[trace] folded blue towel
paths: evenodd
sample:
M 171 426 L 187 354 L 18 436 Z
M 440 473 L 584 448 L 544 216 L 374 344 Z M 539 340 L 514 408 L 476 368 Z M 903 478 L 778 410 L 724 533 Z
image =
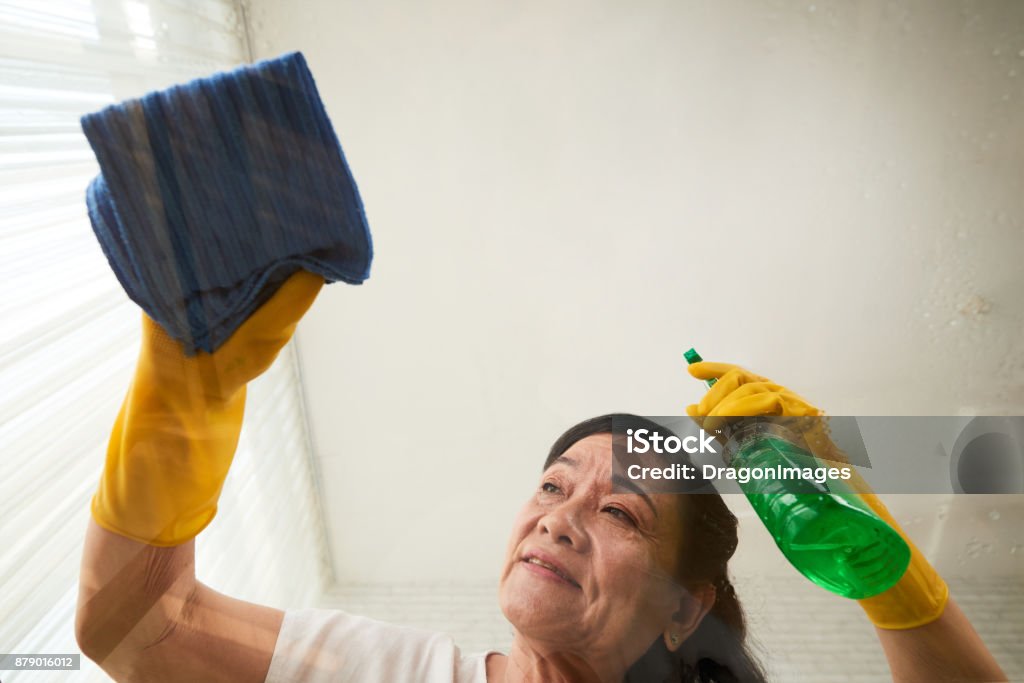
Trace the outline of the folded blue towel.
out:
M 303 56 L 298 52 L 155 92 L 82 117 L 81 125 L 102 169 L 85 194 L 93 229 L 111 266 L 128 295 L 192 354 L 199 350 L 212 352 L 291 275 L 301 269 L 320 274 L 327 280 L 359 284 L 368 278 L 373 246 L 361 198 Z

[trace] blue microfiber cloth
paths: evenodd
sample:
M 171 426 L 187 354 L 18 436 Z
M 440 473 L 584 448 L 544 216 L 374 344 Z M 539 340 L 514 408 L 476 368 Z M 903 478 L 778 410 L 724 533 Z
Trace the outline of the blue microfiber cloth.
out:
M 301 269 L 322 275 L 327 282 L 362 283 L 368 276 L 373 246 L 361 199 L 304 57 L 296 52 L 130 100 L 82 117 L 81 124 L 102 171 L 88 186 L 86 197 L 93 229 L 110 264 L 129 297 L 192 354 L 199 350 L 213 352 L 291 275 Z

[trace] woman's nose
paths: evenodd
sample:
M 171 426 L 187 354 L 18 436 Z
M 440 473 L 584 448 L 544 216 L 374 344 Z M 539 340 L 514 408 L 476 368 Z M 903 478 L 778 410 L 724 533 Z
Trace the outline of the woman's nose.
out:
M 578 506 L 568 502 L 557 506 L 549 511 L 539 519 L 538 526 L 541 533 L 545 535 L 549 535 L 554 543 L 566 545 L 579 552 L 584 551 L 589 548 L 589 537 Z

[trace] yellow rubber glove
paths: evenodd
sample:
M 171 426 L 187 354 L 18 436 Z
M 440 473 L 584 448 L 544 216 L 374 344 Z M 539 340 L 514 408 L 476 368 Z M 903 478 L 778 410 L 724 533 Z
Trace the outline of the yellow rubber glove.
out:
M 853 469 L 853 479 L 847 483 L 867 505 L 900 534 L 911 550 L 911 559 L 907 570 L 896 584 L 881 594 L 858 601 L 870 620 L 880 628 L 897 630 L 917 627 L 933 622 L 942 615 L 949 596 L 947 585 L 905 533 L 859 474 Z M 795 393 L 763 377 L 735 365 L 704 361 L 687 366 L 691 375 L 702 380 L 717 380 L 699 404 L 687 406 L 687 413 L 706 429 L 715 429 L 714 424 L 708 425 L 708 418 L 774 415 L 797 418 L 823 416 L 823 412 Z M 814 420 L 810 422 L 817 433 L 804 435 L 812 451 L 822 460 L 847 461 L 844 454 L 829 439 L 822 420 Z
M 266 371 L 291 337 L 299 320 L 312 304 L 324 282 L 321 276 L 302 271 L 290 277 L 268 301 L 255 311 L 217 351 L 186 357 L 181 344 L 167 336 L 160 326 L 143 313 L 142 341 L 135 374 L 114 426 L 99 487 L 92 500 L 92 516 L 101 527 L 134 540 L 157 546 L 176 546 L 194 537 L 208 525 L 216 513 L 217 502 L 237 445 L 243 417 L 247 382 Z

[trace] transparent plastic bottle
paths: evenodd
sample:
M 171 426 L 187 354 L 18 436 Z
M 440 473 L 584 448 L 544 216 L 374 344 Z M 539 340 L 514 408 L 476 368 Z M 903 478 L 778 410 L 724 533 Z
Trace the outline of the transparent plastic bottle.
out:
M 900 535 L 870 509 L 858 496 L 838 482 L 819 483 L 812 479 L 787 479 L 765 478 L 752 480 L 740 487 L 781 551 L 793 566 L 810 580 L 831 592 L 853 599 L 871 597 L 888 589 L 901 578 L 909 563 L 910 549 Z M 730 458 L 728 465 L 735 468 L 796 467 L 820 467 L 821 463 L 808 451 L 794 443 L 776 423 L 752 420 L 729 433 Z M 688 363 L 700 362 L 700 356 L 692 349 L 684 354 Z

